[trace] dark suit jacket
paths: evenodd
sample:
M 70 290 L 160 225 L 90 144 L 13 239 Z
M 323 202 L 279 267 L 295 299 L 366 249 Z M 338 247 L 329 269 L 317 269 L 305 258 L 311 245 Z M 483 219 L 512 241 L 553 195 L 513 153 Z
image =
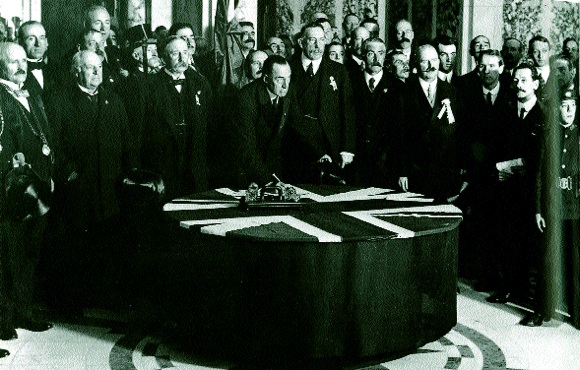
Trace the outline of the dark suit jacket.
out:
M 70 84 L 52 95 L 48 104 L 50 122 L 58 138 L 60 153 L 58 165 L 63 176 L 57 180 L 63 204 L 60 210 L 68 223 L 79 230 L 83 230 L 99 224 L 117 215 L 120 210 L 120 200 L 118 194 L 118 185 L 129 169 L 139 166 L 128 128 L 126 113 L 122 101 L 116 94 L 100 86 L 97 101 L 93 101 L 75 85 Z M 78 178 L 73 179 L 69 177 L 74 171 Z
M 288 121 L 289 115 L 294 121 L 298 118 L 297 108 L 290 92 L 283 98 L 279 98 L 278 107 L 274 107 L 266 86 L 260 78 L 245 86 L 240 92 L 232 129 L 235 150 L 240 160 L 240 169 L 242 173 L 241 185 L 246 186 L 251 182 L 255 182 L 261 185 L 273 180 L 272 175 L 274 173 L 285 182 L 288 178 L 288 169 L 285 157 L 293 154 L 285 151 L 289 143 L 285 142 L 291 137 L 296 138 L 287 131 L 293 130 Z
M 16 152 L 20 152 L 24 154 L 26 161 L 43 181 L 49 181 L 53 174 L 56 147 L 55 138 L 49 125 L 43 102 L 40 96 L 32 94 L 27 98 L 31 111 L 26 114 L 25 109 L 18 100 L 13 97 L 4 86 L 0 84 L 0 107 L 3 117 L 3 126 L 0 130 L 2 133 L 0 137 L 1 148 L 0 153 L 0 170 L 2 195 L 4 191 L 4 177 L 8 169 L 12 168 L 12 158 Z M 47 140 L 52 153 L 49 157 L 42 153 L 43 143 L 40 136 L 33 132 L 28 122 L 32 124 L 35 131 L 41 130 Z M 3 196 L 0 196 L 0 213 L 2 208 Z
M 292 84 L 297 93 L 299 110 L 302 116 L 309 116 L 310 124 L 312 131 L 320 130 L 322 136 L 314 140 L 318 142 L 316 157 L 311 157 L 311 162 L 319 159 L 325 154 L 329 154 L 334 161 L 338 161 L 340 152 L 346 152 L 355 153 L 355 115 L 351 83 L 346 70 L 344 66 L 333 61 L 323 58 L 318 71 L 312 80 L 308 80 L 301 63 L 300 54 L 290 62 L 292 70 Z
M 367 85 L 364 72 L 360 71 L 352 78 L 353 92 L 357 98 L 353 100 L 356 112 L 356 154 L 353 164 L 356 168 L 358 176 L 358 183 L 367 186 L 378 186 L 396 183 L 394 176 L 399 172 L 398 166 L 400 162 L 399 156 L 401 148 L 401 133 L 399 125 L 401 121 L 400 115 L 401 111 L 401 96 L 405 83 L 393 77 L 384 69 L 382 77 L 372 93 Z
M 403 94 L 403 110 L 401 127 L 403 132 L 402 167 L 400 176 L 409 178 L 409 190 L 421 193 L 437 198 L 445 198 L 458 194 L 461 183 L 460 175 L 462 164 L 459 150 L 461 117 L 461 112 L 455 89 L 445 82 L 438 80 L 434 108 L 430 106 L 420 84 L 418 77 L 412 76 L 407 80 L 405 92 Z M 438 116 L 443 107 L 442 100 L 449 99 L 455 122 L 450 124 L 446 114 L 439 118 Z
M 12 167 L 12 157 L 20 151 L 47 188 L 54 169 L 53 162 L 56 146 L 48 124 L 40 96 L 32 94 L 27 100 L 32 111 L 29 112 L 10 94 L 4 86 L 0 84 L 0 110 L 3 117 L 0 139 L 1 148 L 0 153 L 0 329 L 16 329 L 17 320 L 36 319 L 33 315 L 33 307 L 34 277 L 43 244 L 43 234 L 46 224 L 46 217 L 38 217 L 25 220 L 13 220 L 5 214 L 8 199 L 5 198 L 5 187 L 7 178 Z M 42 153 L 43 143 L 39 135 L 35 134 L 30 127 L 29 122 L 34 126 L 34 131 L 42 130 L 53 155 L 47 156 Z
M 118 87 L 123 93 L 119 95 L 123 101 L 127 114 L 130 132 L 131 132 L 136 150 L 139 152 L 141 147 L 143 132 L 144 121 L 146 112 L 146 105 L 149 99 L 149 80 L 153 75 L 144 76 L 146 75 L 138 70 L 134 70 L 129 76 L 125 82 Z
M 531 218 L 535 206 L 534 198 L 537 175 L 539 167 L 541 152 L 541 141 L 546 121 L 546 110 L 540 101 L 536 103 L 523 120 L 519 119 L 516 100 L 512 98 L 508 107 L 508 114 L 496 131 L 498 142 L 495 152 L 497 162 L 522 158 L 524 163 L 524 172 L 514 175 L 500 183 L 498 197 L 502 204 L 509 204 L 513 210 L 518 209 L 524 214 Z
M 212 108 L 212 93 L 209 83 L 202 75 L 188 68 L 185 72 L 185 81 L 182 87 L 183 106 L 185 114 L 185 138 L 180 137 L 178 125 L 180 124 L 180 96 L 167 73 L 161 71 L 150 78 L 150 98 L 144 123 L 143 141 L 141 148 L 141 157 L 143 166 L 161 175 L 165 182 L 167 197 L 183 196 L 191 193 L 206 190 L 208 186 L 207 143 L 207 133 L 208 115 Z
M 457 87 L 461 90 L 467 89 L 467 90 L 473 87 L 474 86 L 480 86 L 481 84 L 479 75 L 476 67 L 475 69 L 470 72 L 467 73 L 460 76 L 454 76 L 454 79 L 457 80 Z
M 497 174 L 496 163 L 501 160 L 500 149 L 501 142 L 498 133 L 508 117 L 512 117 L 512 109 L 513 95 L 508 86 L 500 83 L 500 88 L 493 107 L 488 106 L 484 97 L 481 83 L 475 84 L 466 89 L 462 90 L 461 98 L 465 108 L 464 112 L 465 122 L 464 128 L 465 140 L 466 176 L 468 182 L 473 186 L 485 188 L 497 184 Z
M 32 94 L 41 95 L 45 100 L 51 92 L 55 90 L 59 76 L 59 72 L 56 66 L 55 67 L 56 63 L 45 63 L 42 71 L 44 82 L 44 87 L 42 87 L 36 77 L 31 72 L 29 68 L 27 78 L 24 84 L 24 89 L 28 90 Z

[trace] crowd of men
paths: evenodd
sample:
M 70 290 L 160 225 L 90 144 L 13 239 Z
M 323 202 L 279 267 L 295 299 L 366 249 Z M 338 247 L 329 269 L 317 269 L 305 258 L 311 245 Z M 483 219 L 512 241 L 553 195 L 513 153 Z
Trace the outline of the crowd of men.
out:
M 123 206 L 118 183 L 133 169 L 147 170 L 163 179 L 165 200 L 224 185 L 245 189 L 252 181 L 262 185 L 274 180 L 295 183 L 323 183 L 386 187 L 424 194 L 438 203 L 455 203 L 465 212 L 460 253 L 462 273 L 476 278 L 480 289 L 494 292 L 487 300 L 502 304 L 527 288 L 531 266 L 557 271 L 557 257 L 542 258 L 541 235 L 559 235 L 572 262 L 564 277 L 570 282 L 568 301 L 573 323 L 578 326 L 578 243 L 567 237 L 577 234 L 580 215 L 579 195 L 580 155 L 576 113 L 578 89 L 578 41 L 566 38 L 561 53 L 543 36 L 535 36 L 527 42 L 507 37 L 499 52 L 484 34 L 473 38 L 469 51 L 477 67 L 463 76 L 456 75 L 457 44 L 445 35 L 428 42 L 416 42 L 411 22 L 402 19 L 394 25 L 395 41 L 388 47 L 379 36 L 379 24 L 373 19 L 360 20 L 353 13 L 344 17 L 344 39 L 338 39 L 324 13 L 303 27 L 295 45 L 289 36 L 271 36 L 265 50 L 256 50 L 254 25 L 239 22 L 239 44 L 243 58 L 241 64 L 218 71 L 214 59 L 196 55 L 196 39 L 191 25 L 180 23 L 154 33 L 142 26 L 127 30 L 124 48 L 111 37 L 111 17 L 104 7 L 94 6 L 86 11 L 85 29 L 80 33 L 79 42 L 60 60 L 47 59 L 48 37 L 42 24 L 32 20 L 21 25 L 17 42 L 0 42 L 0 98 L 1 225 L 0 340 L 17 338 L 16 327 L 41 332 L 52 326 L 38 317 L 34 300 L 34 276 L 45 240 L 57 239 L 71 259 L 58 269 L 74 277 L 79 288 L 91 284 L 82 278 L 95 262 L 85 258 L 97 249 L 111 250 L 120 231 Z M 550 275 L 540 274 L 534 312 L 521 322 L 534 327 L 551 318 L 557 298 L 548 293 L 555 283 Z M 40 206 L 47 192 L 53 205 L 47 216 Z M 563 219 L 567 231 L 563 236 L 555 232 Z M 16 183 L 25 184 L 22 195 L 15 195 Z M 557 199 L 561 207 L 549 207 Z

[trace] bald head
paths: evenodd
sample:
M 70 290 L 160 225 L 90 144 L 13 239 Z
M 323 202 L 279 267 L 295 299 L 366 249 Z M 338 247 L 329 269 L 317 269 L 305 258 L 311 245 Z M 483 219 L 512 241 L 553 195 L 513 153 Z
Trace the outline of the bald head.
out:
M 110 15 L 106 8 L 98 5 L 94 5 L 89 8 L 86 13 L 85 28 L 89 29 L 93 29 L 97 31 L 101 32 L 105 40 L 110 36 L 111 22 Z
M 414 39 L 414 33 L 413 28 L 410 22 L 405 19 L 400 19 L 396 24 L 395 28 L 396 32 L 396 36 L 398 47 L 402 49 L 409 49 Z
M 23 47 L 15 43 L 5 42 L 0 42 L 0 78 L 14 83 L 21 87 L 25 82 L 27 74 L 27 57 L 26 52 Z
M 430 82 L 434 81 L 437 77 L 437 75 L 439 68 L 439 58 L 438 54 L 436 50 L 431 44 L 425 44 L 418 47 L 417 52 L 417 61 L 419 65 L 418 72 L 418 76 L 425 81 Z

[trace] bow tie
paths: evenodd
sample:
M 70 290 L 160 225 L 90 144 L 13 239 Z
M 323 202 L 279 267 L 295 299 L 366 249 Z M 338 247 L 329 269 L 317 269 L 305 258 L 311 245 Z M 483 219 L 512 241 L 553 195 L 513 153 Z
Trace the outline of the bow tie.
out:
M 171 80 L 171 83 L 175 86 L 182 86 L 184 83 L 185 79 L 177 79 L 175 80 Z
M 42 62 L 35 62 L 29 61 L 28 64 L 28 69 L 29 71 L 38 70 L 42 70 L 44 66 L 44 63 Z

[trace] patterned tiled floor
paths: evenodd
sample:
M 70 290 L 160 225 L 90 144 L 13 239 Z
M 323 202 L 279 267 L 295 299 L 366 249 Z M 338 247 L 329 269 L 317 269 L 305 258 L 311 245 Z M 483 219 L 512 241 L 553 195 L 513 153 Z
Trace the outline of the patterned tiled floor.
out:
M 393 361 L 355 366 L 337 367 L 351 370 L 358 369 L 419 369 L 424 370 L 451 369 L 468 370 L 491 369 L 534 370 L 580 370 L 580 332 L 569 325 L 555 320 L 541 328 L 528 328 L 517 325 L 524 312 L 520 307 L 505 305 L 492 305 L 484 301 L 485 295 L 473 291 L 463 284 L 462 292 L 458 297 L 458 323 L 453 330 L 437 341 L 427 344 L 415 353 Z M 43 333 L 33 333 L 18 329 L 19 339 L 12 341 L 0 342 L 0 346 L 9 350 L 12 355 L 0 360 L 0 370 L 74 370 L 79 369 L 96 370 L 221 369 L 259 369 L 261 366 L 231 363 L 227 361 L 200 357 L 196 350 L 187 346 L 177 347 L 153 336 L 131 334 L 124 330 L 115 329 L 101 323 L 110 321 L 93 320 L 102 325 L 75 324 L 57 323 L 53 329 Z M 89 312 L 85 315 L 94 317 L 94 313 Z

